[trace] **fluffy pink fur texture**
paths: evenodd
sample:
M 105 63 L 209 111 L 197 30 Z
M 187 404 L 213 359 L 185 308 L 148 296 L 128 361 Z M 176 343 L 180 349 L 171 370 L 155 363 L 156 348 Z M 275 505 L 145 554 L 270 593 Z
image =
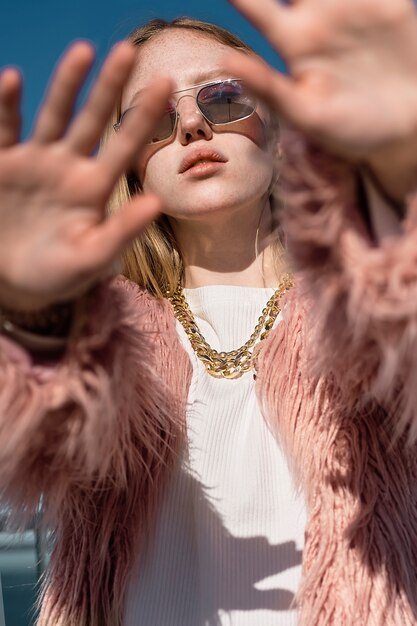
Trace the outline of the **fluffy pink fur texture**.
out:
M 192 368 L 183 350 L 178 350 L 175 323 L 167 302 L 156 301 L 127 281 L 120 280 L 99 292 L 84 334 L 72 342 L 64 358 L 58 364 L 41 366 L 4 341 L 1 355 L 0 438 L 2 451 L 0 465 L 3 498 L 9 502 L 20 519 L 33 515 L 42 493 L 45 526 L 53 529 L 55 548 L 43 586 L 39 626 L 115 626 L 120 624 L 128 576 L 151 529 L 154 510 L 163 487 L 163 482 L 182 444 L 186 396 Z
M 294 136 L 288 145 L 285 169 L 287 207 L 282 220 L 297 273 L 297 286 L 286 298 L 283 321 L 257 351 L 257 389 L 264 413 L 286 451 L 301 490 L 305 492 L 309 514 L 299 601 L 301 626 L 408 626 L 417 624 L 417 367 L 416 323 L 417 319 L 417 198 L 410 198 L 404 235 L 374 245 L 356 207 L 355 177 L 350 169 Z M 42 598 L 39 626 L 121 626 L 128 577 L 148 539 L 166 478 L 179 453 L 184 436 L 185 405 L 192 366 L 179 342 L 169 304 L 155 300 L 126 280 L 103 285 L 82 335 L 74 338 L 59 364 L 40 363 L 14 344 L 0 338 L 0 475 L 2 494 L 19 516 L 32 515 L 42 494 L 46 525 L 54 529 L 55 547 Z

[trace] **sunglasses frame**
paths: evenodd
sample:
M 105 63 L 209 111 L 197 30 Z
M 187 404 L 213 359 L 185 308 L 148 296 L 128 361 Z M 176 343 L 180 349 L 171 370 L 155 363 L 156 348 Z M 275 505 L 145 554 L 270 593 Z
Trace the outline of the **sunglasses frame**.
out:
M 234 82 L 244 83 L 243 79 L 233 78 L 226 79 L 221 79 L 198 84 L 179 90 L 172 92 L 171 96 L 186 92 L 198 88 L 198 92 L 194 97 L 198 108 L 201 114 L 208 123 L 212 126 L 223 126 L 235 123 L 251 117 L 256 111 L 258 102 L 255 97 L 253 98 L 254 104 L 253 111 L 247 115 L 231 121 L 218 123 L 210 121 L 201 109 L 198 102 L 198 98 L 202 90 L 207 87 Z M 172 131 L 169 136 L 163 139 L 149 142 L 149 145 L 155 145 L 169 140 L 175 133 L 179 115 L 176 109 L 181 98 L 175 103 L 175 121 Z M 113 125 L 114 131 L 120 131 L 124 116 L 130 111 L 139 105 L 134 105 L 127 109 L 121 114 L 118 122 Z

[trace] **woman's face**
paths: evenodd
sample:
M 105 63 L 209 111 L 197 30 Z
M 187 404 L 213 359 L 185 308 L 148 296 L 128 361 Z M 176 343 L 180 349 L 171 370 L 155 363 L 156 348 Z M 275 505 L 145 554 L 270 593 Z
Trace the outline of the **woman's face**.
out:
M 163 201 L 166 214 L 179 219 L 190 219 L 246 206 L 263 204 L 274 173 L 274 143 L 271 139 L 267 113 L 259 104 L 256 112 L 249 118 L 228 125 L 211 126 L 200 113 L 193 96 L 195 91 L 176 95 L 179 100 L 177 110 L 179 116 L 174 136 L 164 142 L 146 148 L 137 165 L 138 176 L 145 192 L 156 192 Z M 222 67 L 223 56 L 230 48 L 205 35 L 182 29 L 171 29 L 159 34 L 139 49 L 136 66 L 123 95 L 122 111 L 135 104 L 135 94 L 158 76 L 169 76 L 175 83 L 175 89 L 180 90 L 198 84 L 224 78 L 231 78 Z M 195 166 L 183 172 L 185 158 L 209 160 L 214 156 L 221 161 L 213 162 L 203 167 Z

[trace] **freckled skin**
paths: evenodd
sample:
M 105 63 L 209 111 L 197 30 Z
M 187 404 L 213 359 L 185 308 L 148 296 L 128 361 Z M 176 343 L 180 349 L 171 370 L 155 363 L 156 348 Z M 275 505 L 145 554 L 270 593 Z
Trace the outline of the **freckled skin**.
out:
M 190 219 L 232 211 L 238 213 L 263 202 L 273 176 L 274 158 L 274 148 L 268 123 L 268 114 L 259 104 L 256 113 L 245 120 L 222 126 L 210 126 L 198 110 L 193 97 L 183 97 L 178 106 L 179 118 L 175 135 L 166 142 L 147 148 L 138 163 L 138 173 L 145 192 L 157 192 L 164 202 L 165 212 L 172 217 L 179 219 Z M 157 76 L 168 76 L 175 81 L 175 89 L 181 89 L 207 81 L 230 77 L 222 68 L 223 55 L 230 49 L 212 38 L 180 29 L 164 31 L 139 49 L 136 66 L 123 95 L 122 110 L 128 108 L 134 100 L 134 94 Z M 195 149 L 201 147 L 219 152 L 227 158 L 227 164 L 212 175 L 202 179 L 181 176 L 178 172 L 182 160 Z

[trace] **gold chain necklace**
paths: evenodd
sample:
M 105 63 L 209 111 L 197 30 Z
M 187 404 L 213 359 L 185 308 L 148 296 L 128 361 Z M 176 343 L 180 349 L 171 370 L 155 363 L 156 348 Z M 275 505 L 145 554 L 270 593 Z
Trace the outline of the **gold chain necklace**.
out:
M 219 352 L 211 348 L 201 333 L 184 295 L 181 285 L 172 293 L 167 292 L 167 297 L 172 304 L 176 318 L 182 325 L 198 358 L 202 361 L 208 373 L 212 376 L 217 378 L 234 379 L 238 378 L 253 367 L 252 358 L 252 350 L 257 340 L 262 341 L 268 336 L 280 311 L 279 300 L 293 285 L 293 278 L 288 274 L 284 274 L 279 286 L 267 303 L 260 316 L 253 332 L 245 344 L 236 350 L 225 352 Z

